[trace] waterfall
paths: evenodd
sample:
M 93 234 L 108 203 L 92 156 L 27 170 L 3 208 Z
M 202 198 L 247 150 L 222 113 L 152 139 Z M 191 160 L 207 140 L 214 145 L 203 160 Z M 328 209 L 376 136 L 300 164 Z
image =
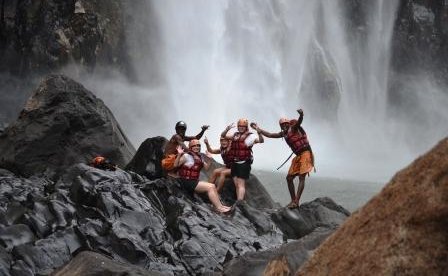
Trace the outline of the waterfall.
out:
M 135 22 L 140 22 L 131 32 L 134 43 L 130 43 L 130 50 L 134 55 L 134 61 L 139 85 L 124 87 L 135 101 L 141 119 L 135 117 L 126 120 L 133 123 L 125 127 L 133 143 L 139 143 L 149 136 L 160 135 L 168 137 L 173 134 L 175 121 L 184 120 L 188 125 L 187 134 L 196 134 L 204 123 L 212 126 L 206 135 L 214 146 L 218 147 L 220 133 L 226 126 L 244 116 L 271 132 L 279 131 L 278 120 L 282 116 L 297 118 L 296 108 L 303 108 L 305 113 L 304 125 L 315 153 L 319 175 L 346 178 L 385 181 L 397 170 L 414 158 L 416 153 L 391 138 L 401 136 L 396 122 L 387 118 L 387 96 L 391 42 L 398 1 L 376 0 L 360 4 L 363 14 L 360 26 L 351 25 L 347 5 L 354 5 L 353 1 L 333 0 L 223 0 L 219 1 L 197 0 L 132 1 L 132 13 Z M 265 145 L 254 145 L 255 168 L 274 170 L 291 152 L 282 139 L 266 139 Z M 110 104 L 116 114 L 121 112 L 122 100 L 116 100 Z M 120 98 L 120 92 L 108 91 L 108 95 Z M 116 91 L 115 84 L 110 84 L 109 90 Z M 147 23 L 146 30 L 141 22 Z

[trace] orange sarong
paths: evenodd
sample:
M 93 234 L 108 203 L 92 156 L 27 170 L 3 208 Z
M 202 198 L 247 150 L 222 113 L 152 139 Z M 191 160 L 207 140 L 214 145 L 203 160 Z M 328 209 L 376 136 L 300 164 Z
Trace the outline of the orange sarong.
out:
M 313 161 L 313 157 L 311 152 L 307 150 L 303 152 L 299 155 L 295 156 L 291 163 L 291 165 L 288 172 L 288 175 L 299 175 L 306 174 L 312 171 L 314 167 Z
M 174 165 L 176 158 L 176 154 L 169 154 L 164 159 L 163 158 L 161 162 L 162 168 L 166 171 L 172 171 L 174 169 Z

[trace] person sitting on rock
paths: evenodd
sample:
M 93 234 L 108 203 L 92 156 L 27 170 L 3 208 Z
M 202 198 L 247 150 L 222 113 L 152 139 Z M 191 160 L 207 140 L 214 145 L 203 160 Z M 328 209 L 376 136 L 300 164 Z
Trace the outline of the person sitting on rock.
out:
M 178 178 L 174 164 L 176 158 L 177 152 L 176 147 L 180 146 L 186 151 L 189 149 L 184 145 L 184 141 L 190 141 L 194 139 L 198 140 L 202 137 L 204 133 L 209 127 L 208 125 L 202 126 L 200 133 L 195 136 L 187 136 L 185 135 L 187 127 L 186 123 L 182 121 L 176 122 L 175 128 L 176 134 L 174 134 L 168 142 L 165 147 L 164 153 L 164 157 L 161 162 L 162 167 L 165 172 L 170 176 Z
M 299 202 L 305 185 L 305 176 L 314 169 L 314 156 L 306 133 L 301 124 L 303 120 L 303 113 L 302 109 L 296 110 L 300 115 L 298 120 L 289 120 L 286 118 L 281 118 L 279 121 L 281 131 L 277 133 L 271 133 L 260 128 L 261 127 L 256 126 L 257 130 L 263 135 L 269 138 L 284 138 L 286 142 L 296 156 L 293 159 L 286 178 L 291 199 L 291 202 L 286 206 L 289 208 L 295 208 L 299 206 Z M 299 176 L 299 183 L 297 193 L 295 193 L 295 189 L 293 181 L 296 176 Z
M 222 192 L 223 185 L 224 187 L 225 178 L 231 174 L 231 166 L 233 162 L 233 158 L 231 150 L 231 140 L 221 137 L 220 140 L 220 149 L 212 149 L 209 144 L 207 137 L 205 137 L 204 141 L 205 145 L 206 143 L 207 151 L 212 154 L 221 154 L 221 156 L 225 166 L 215 169 L 209 179 L 209 183 L 215 183 L 216 179 L 218 179 L 217 188 L 218 193 Z
M 192 193 L 194 192 L 199 193 L 207 193 L 208 197 L 210 201 L 218 212 L 223 213 L 230 212 L 231 208 L 222 204 L 214 184 L 203 181 L 199 181 L 200 172 L 202 168 L 209 169 L 210 163 L 205 163 L 200 153 L 201 148 L 200 141 L 196 139 L 194 139 L 189 142 L 188 150 L 186 152 L 181 145 L 177 146 L 177 156 L 173 165 L 180 170 L 178 170 L 179 179 L 178 180 L 183 188 Z
M 95 156 L 91 161 L 89 165 L 96 168 L 100 169 L 105 170 L 115 171 L 117 169 L 117 165 L 113 164 L 110 160 L 102 156 Z
M 253 162 L 252 148 L 254 144 L 264 142 L 263 136 L 258 132 L 258 136 L 249 131 L 247 119 L 242 118 L 237 121 L 237 131 L 233 134 L 228 134 L 229 130 L 233 127 L 233 123 L 226 127 L 226 129 L 222 132 L 221 137 L 232 140 L 231 153 L 234 160 L 231 166 L 231 173 L 236 189 L 237 201 L 243 201 L 245 196 L 245 182 L 250 177 L 251 165 Z

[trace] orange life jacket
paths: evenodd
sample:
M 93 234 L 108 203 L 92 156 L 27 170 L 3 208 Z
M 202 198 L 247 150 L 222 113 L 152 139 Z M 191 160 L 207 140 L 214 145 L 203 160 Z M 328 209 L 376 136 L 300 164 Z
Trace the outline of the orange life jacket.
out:
M 191 167 L 185 166 L 187 165 L 182 165 L 178 172 L 180 178 L 186 179 L 190 179 L 195 180 L 199 179 L 201 168 L 202 170 L 203 165 L 203 161 L 200 155 L 190 151 L 191 152 L 189 152 L 185 154 L 189 154 L 193 157 L 194 161 L 194 163 Z
M 236 132 L 233 137 L 230 151 L 234 161 L 236 162 L 250 160 L 252 159 L 252 146 L 248 147 L 245 143 L 246 138 L 251 134 L 251 132 L 247 132 L 241 135 L 240 136 L 238 132 Z

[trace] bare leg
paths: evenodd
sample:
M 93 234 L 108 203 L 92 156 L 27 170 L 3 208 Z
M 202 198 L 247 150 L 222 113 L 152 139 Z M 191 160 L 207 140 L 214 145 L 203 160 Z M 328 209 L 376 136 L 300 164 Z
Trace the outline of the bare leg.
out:
M 303 192 L 305 184 L 305 178 L 306 174 L 303 174 L 299 175 L 299 183 L 297 193 L 296 199 L 296 203 L 299 204 L 299 201 Z
M 220 193 L 222 190 L 224 185 L 225 179 L 225 178 L 231 174 L 231 170 L 227 168 L 223 170 L 222 170 L 220 175 L 218 179 L 217 188 L 218 193 Z
M 211 183 L 215 183 L 216 180 L 219 175 L 220 175 L 221 171 L 223 171 L 223 168 L 219 168 L 215 169 L 210 177 L 208 182 Z
M 244 200 L 245 192 L 245 179 L 241 178 L 234 176 L 236 177 L 233 177 L 234 182 L 236 187 L 236 190 L 237 200 Z
M 296 176 L 297 175 L 287 175 L 286 180 L 287 180 L 288 188 L 290 194 L 291 200 L 291 202 L 294 202 L 296 198 L 295 193 L 295 189 L 293 181 Z
M 200 193 L 207 193 L 208 197 L 210 201 L 217 210 L 217 211 L 222 212 L 226 212 L 230 210 L 230 207 L 226 206 L 223 205 L 220 200 L 216 189 L 214 184 L 202 181 L 199 181 L 199 182 L 195 189 L 195 192 Z

